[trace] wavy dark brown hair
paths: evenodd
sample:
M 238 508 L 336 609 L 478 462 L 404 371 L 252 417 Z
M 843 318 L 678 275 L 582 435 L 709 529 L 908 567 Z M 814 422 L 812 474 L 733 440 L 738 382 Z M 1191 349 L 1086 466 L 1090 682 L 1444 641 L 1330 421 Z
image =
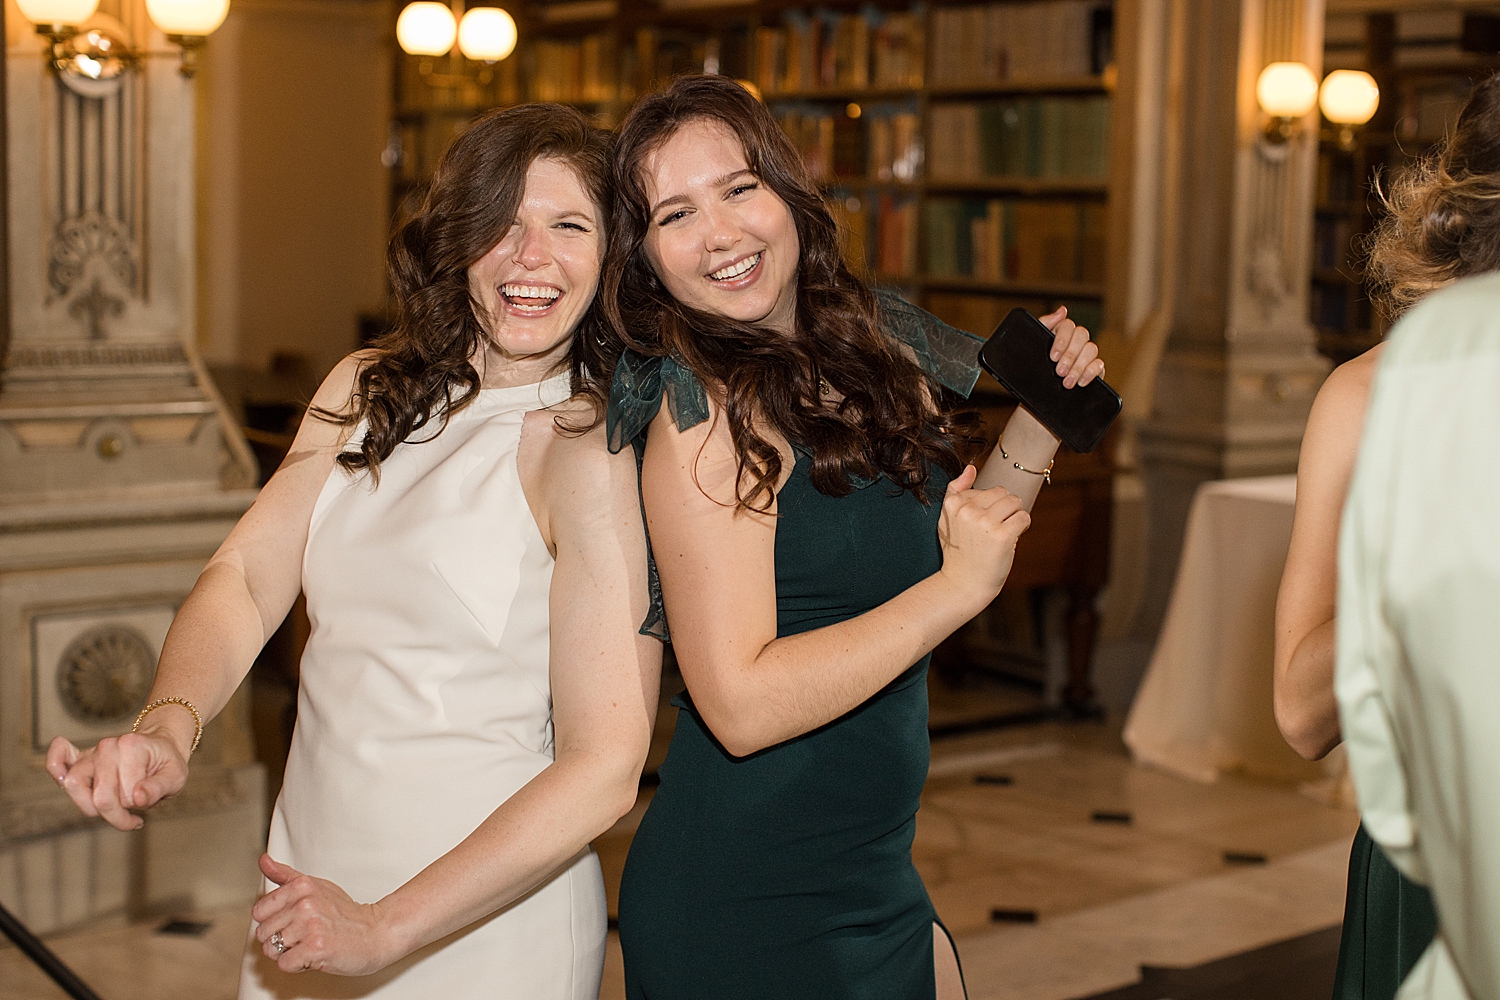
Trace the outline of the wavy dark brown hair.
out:
M 598 209 L 601 239 L 607 237 L 611 206 L 609 176 L 613 143 L 608 132 L 595 126 L 579 111 L 558 104 L 529 104 L 484 114 L 456 139 L 442 157 L 419 209 L 395 231 L 388 245 L 388 270 L 397 308 L 392 329 L 377 341 L 358 371 L 349 410 L 336 413 L 315 409 L 316 415 L 350 426 L 366 420 L 368 429 L 358 449 L 343 452 L 337 460 L 346 470 L 368 470 L 378 478 L 380 464 L 403 442 L 434 420 L 443 421 L 472 402 L 481 388 L 481 376 L 471 361 L 487 334 L 477 318 L 484 308 L 471 295 L 467 270 L 501 241 L 515 220 L 531 162 L 545 156 L 570 164 Z M 574 392 L 593 402 L 593 422 L 566 429 L 580 433 L 602 420 L 609 379 L 621 349 L 605 332 L 597 296 L 575 330 L 568 359 Z
M 962 468 L 951 437 L 955 421 L 933 409 L 936 387 L 880 328 L 875 295 L 851 271 L 842 256 L 835 222 L 801 158 L 768 110 L 739 84 L 719 76 L 685 76 L 661 92 L 641 98 L 617 131 L 614 167 L 615 204 L 611 244 L 601 278 L 600 303 L 615 333 L 630 349 L 647 356 L 675 355 L 721 401 L 739 464 L 737 507 L 767 510 L 783 470 L 781 454 L 766 434 L 768 430 L 812 454 L 812 484 L 823 494 L 839 497 L 853 492 L 855 479 L 873 480 L 883 476 L 926 501 L 930 465 L 941 467 L 951 476 Z M 651 219 L 644 174 L 647 159 L 683 127 L 694 122 L 718 123 L 741 141 L 749 168 L 789 208 L 800 240 L 794 336 L 689 308 L 672 297 L 654 271 L 643 246 Z M 818 385 L 823 377 L 844 397 L 834 410 L 822 405 Z
M 1431 153 L 1411 166 L 1391 184 L 1388 191 L 1377 191 L 1387 211 L 1370 240 L 1366 274 L 1375 300 L 1392 321 L 1423 296 L 1464 276 L 1500 269 L 1500 77 L 1499 73 L 1475 85 L 1460 112 L 1454 131 Z

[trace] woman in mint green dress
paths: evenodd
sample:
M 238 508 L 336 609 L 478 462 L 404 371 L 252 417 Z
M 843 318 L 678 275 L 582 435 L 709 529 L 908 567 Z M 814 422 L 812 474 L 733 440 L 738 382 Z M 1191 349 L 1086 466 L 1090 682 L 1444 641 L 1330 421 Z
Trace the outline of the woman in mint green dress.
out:
M 658 791 L 633 841 L 618 907 L 628 995 L 633 1000 L 898 997 L 956 1000 L 964 995 L 957 957 L 910 859 L 915 815 L 928 766 L 926 671 L 930 649 L 989 603 L 999 591 L 1058 441 L 1023 409 L 1008 423 L 998 450 L 977 474 L 955 455 L 952 422 L 934 402 L 939 382 L 965 393 L 974 383 L 977 340 L 854 278 L 841 257 L 834 223 L 799 157 L 766 109 L 736 83 L 719 77 L 687 77 L 636 105 L 617 134 L 615 234 L 601 282 L 601 303 L 629 348 L 617 369 L 611 403 L 611 446 L 635 442 L 642 453 L 641 486 L 670 634 L 687 687 Z M 1059 311 L 1045 320 L 1054 332 L 1052 358 L 1069 385 L 1089 382 L 1104 368 L 1087 336 Z

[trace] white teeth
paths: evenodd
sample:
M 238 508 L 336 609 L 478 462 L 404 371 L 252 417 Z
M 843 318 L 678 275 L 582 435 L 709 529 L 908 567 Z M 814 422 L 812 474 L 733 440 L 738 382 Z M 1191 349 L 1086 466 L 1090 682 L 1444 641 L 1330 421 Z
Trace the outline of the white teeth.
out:
M 554 300 L 560 297 L 561 291 L 555 287 L 521 284 L 504 284 L 501 289 L 502 293 L 509 298 L 525 298 L 549 300 Z
M 757 253 L 735 264 L 711 273 L 709 277 L 714 280 L 727 280 L 741 275 L 751 270 L 760 261 L 762 254 Z

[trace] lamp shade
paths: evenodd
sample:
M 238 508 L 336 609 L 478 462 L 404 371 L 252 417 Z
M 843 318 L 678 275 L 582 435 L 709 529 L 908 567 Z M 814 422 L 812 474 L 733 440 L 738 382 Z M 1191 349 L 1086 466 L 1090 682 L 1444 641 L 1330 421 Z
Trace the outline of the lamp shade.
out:
M 503 9 L 492 7 L 475 7 L 466 11 L 458 27 L 458 44 L 463 55 L 472 60 L 490 62 L 502 60 L 511 54 L 517 43 L 517 27 L 511 15 Z
M 457 25 L 452 10 L 444 4 L 430 0 L 419 0 L 407 5 L 398 17 L 397 26 L 397 39 L 402 49 L 409 54 L 423 56 L 440 56 L 449 52 L 453 47 L 457 33 Z
M 1371 75 L 1363 71 L 1335 70 L 1324 79 L 1319 92 L 1319 104 L 1324 115 L 1330 122 L 1341 125 L 1362 125 L 1372 118 L 1379 105 L 1379 89 Z
M 99 0 L 18 0 L 18 5 L 23 15 L 34 24 L 78 25 L 94 15 L 99 4 Z
M 1261 109 L 1269 115 L 1280 118 L 1299 118 L 1307 114 L 1315 106 L 1318 96 L 1318 83 L 1310 68 L 1299 62 L 1274 62 L 1265 67 L 1259 75 L 1256 89 L 1257 99 Z
M 230 0 L 146 0 L 147 12 L 152 22 L 165 34 L 202 37 L 210 34 L 222 24 L 227 15 Z

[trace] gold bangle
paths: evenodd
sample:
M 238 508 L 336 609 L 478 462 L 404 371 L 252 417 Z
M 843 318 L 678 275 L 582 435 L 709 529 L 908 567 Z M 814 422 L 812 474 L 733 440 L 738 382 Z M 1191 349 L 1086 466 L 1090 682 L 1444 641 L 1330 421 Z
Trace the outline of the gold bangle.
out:
M 1038 471 L 1025 468 L 1018 462 L 1011 463 L 1014 468 L 1028 474 L 1041 476 L 1045 485 L 1050 485 L 1050 474 L 1055 463 L 1055 459 L 1050 461 L 1045 469 Z M 1010 457 L 1003 447 L 1003 435 L 996 444 L 1003 460 L 1010 461 Z
M 203 724 L 201 716 L 197 709 L 186 699 L 174 696 L 162 698 L 152 702 L 143 708 L 137 716 L 131 729 L 132 733 L 137 732 L 145 716 L 157 708 L 170 704 L 176 704 L 186 708 L 195 717 L 196 731 L 189 753 L 189 757 L 198 748 L 203 732 Z

